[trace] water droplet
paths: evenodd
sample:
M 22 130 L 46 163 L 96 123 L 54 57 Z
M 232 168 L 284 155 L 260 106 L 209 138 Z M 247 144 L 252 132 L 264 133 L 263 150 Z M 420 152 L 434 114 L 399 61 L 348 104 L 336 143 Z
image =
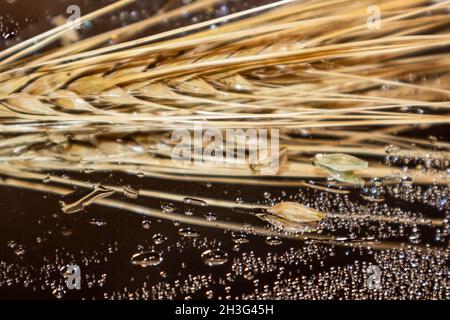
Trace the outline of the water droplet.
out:
M 12 249 L 17 256 L 21 256 L 25 254 L 26 250 L 24 245 L 19 244 L 14 241 L 8 241 L 7 244 L 8 247 Z
M 232 239 L 234 243 L 241 244 L 249 243 L 249 240 L 246 234 L 240 233 L 237 234 L 235 233 L 232 234 Z
M 96 226 L 102 227 L 107 225 L 107 222 L 104 220 L 94 218 L 89 221 L 89 222 L 91 225 L 95 225 Z
M 129 198 L 134 199 L 138 198 L 139 194 L 139 190 L 136 189 L 130 186 L 124 186 L 123 188 L 123 192 L 126 197 Z
M 151 221 L 147 219 L 146 219 L 142 221 L 141 224 L 144 229 L 149 229 L 151 225 Z
M 166 237 L 160 233 L 153 235 L 153 239 L 154 243 L 158 245 L 161 244 L 167 240 L 167 237 Z
M 84 173 L 89 174 L 93 173 L 94 171 L 95 173 L 95 169 L 91 168 L 85 168 L 84 171 Z
M 183 201 L 185 204 L 189 204 L 201 206 L 206 206 L 208 205 L 206 201 L 199 199 L 186 197 L 186 198 L 183 199 Z
M 66 291 L 62 285 L 59 285 L 59 286 L 55 288 L 52 292 L 53 295 L 58 299 L 62 299 L 66 292 Z
M 204 251 L 201 255 L 201 257 L 206 265 L 212 266 L 216 266 L 221 265 L 227 262 L 228 260 L 228 254 L 218 249 L 214 249 L 212 250 L 208 250 Z
M 210 212 L 204 215 L 206 219 L 206 220 L 211 221 L 215 221 L 217 218 L 218 217 L 214 214 Z
M 197 237 L 201 235 L 191 227 L 185 227 L 187 228 L 182 228 L 178 231 L 181 236 L 186 237 Z
M 137 172 L 137 174 L 136 174 L 138 178 L 144 178 L 145 177 L 145 173 L 141 172 Z
M 277 246 L 281 244 L 282 244 L 282 240 L 278 237 L 274 236 L 270 236 L 266 238 L 265 242 L 269 245 L 273 246 Z
M 383 202 L 385 199 L 381 196 L 367 192 L 362 191 L 360 194 L 361 197 L 366 200 L 372 202 Z
M 414 183 L 414 179 L 411 177 L 406 175 L 401 178 L 401 183 L 404 185 L 412 185 Z
M 388 154 L 392 154 L 396 153 L 400 151 L 400 148 L 397 146 L 390 144 L 385 147 L 385 153 Z
M 67 237 L 72 235 L 74 230 L 72 226 L 70 224 L 66 223 L 61 227 L 60 232 L 62 235 Z
M 142 267 L 155 266 L 159 265 L 163 260 L 161 254 L 154 251 L 145 251 L 147 252 L 143 252 L 135 254 L 131 257 L 131 260 L 132 264 L 137 265 Z
M 171 213 L 175 211 L 176 209 L 176 207 L 171 203 L 162 203 L 161 206 L 162 211 L 165 213 Z

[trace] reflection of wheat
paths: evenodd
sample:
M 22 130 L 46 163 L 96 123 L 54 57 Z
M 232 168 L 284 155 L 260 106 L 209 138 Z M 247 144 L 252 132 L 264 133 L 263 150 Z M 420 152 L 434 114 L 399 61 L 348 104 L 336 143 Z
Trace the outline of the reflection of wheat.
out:
M 310 157 L 317 152 L 338 152 L 380 158 L 386 156 L 384 146 L 389 143 L 401 147 L 396 156 L 428 157 L 439 162 L 442 167 L 448 166 L 449 143 L 418 138 L 406 138 L 396 134 L 411 130 L 411 125 L 429 126 L 449 123 L 450 72 L 448 1 L 437 2 L 421 0 L 397 1 L 376 1 L 382 11 L 382 29 L 373 31 L 367 28 L 367 8 L 375 1 L 330 0 L 282 1 L 133 40 L 128 40 L 165 21 L 187 13 L 195 14 L 217 5 L 220 0 L 200 0 L 173 10 L 165 8 L 153 17 L 58 49 L 45 51 L 47 45 L 60 39 L 73 25 L 61 26 L 0 52 L 0 173 L 26 179 L 32 171 L 69 170 L 100 170 L 132 172 L 165 179 L 283 186 L 298 185 L 304 177 L 323 177 L 323 172 L 310 165 Z M 192 128 L 198 122 L 205 128 L 280 128 L 281 147 L 289 154 L 277 176 L 259 180 L 258 173 L 246 164 L 223 165 L 212 168 L 200 165 L 180 165 L 169 160 L 170 132 L 177 128 Z M 363 177 L 400 176 L 401 171 L 381 164 L 356 172 Z M 417 183 L 448 183 L 448 177 L 443 170 L 422 175 L 418 171 L 409 170 Z M 121 0 L 80 19 L 86 22 L 129 4 L 134 0 Z M 298 179 L 282 180 L 278 177 Z
M 337 238 L 333 236 L 305 233 L 297 234 L 282 232 L 252 225 L 225 221 L 210 221 L 197 217 L 190 217 L 182 214 L 170 213 L 166 213 L 144 206 L 122 201 L 110 199 L 100 199 L 95 202 L 103 206 L 124 210 L 145 216 L 161 219 L 170 220 L 203 227 L 222 229 L 229 231 L 249 233 L 261 236 L 273 236 L 287 239 L 303 241 L 311 241 L 328 245 L 380 250 L 413 248 L 416 250 L 424 250 L 429 253 L 443 254 L 443 250 L 438 247 L 406 244 L 401 242 L 389 241 L 341 241 Z M 25 189 L 36 190 L 49 193 L 63 195 L 69 193 L 70 189 L 38 183 L 8 178 L 4 180 L 0 180 L 0 185 L 11 186 Z M 398 220 L 386 216 L 386 222 L 405 223 L 417 223 L 419 222 L 405 219 Z M 221 206 L 230 206 L 230 204 L 220 200 L 210 199 L 212 205 Z M 150 191 L 144 191 L 142 195 L 153 196 L 159 196 Z M 179 200 L 175 195 L 165 194 L 172 200 Z M 383 221 L 383 217 L 377 217 L 376 221 Z M 348 218 L 355 218 L 353 215 Z M 77 182 L 72 181 L 77 186 Z M 436 224 L 441 225 L 441 221 Z M 432 222 L 433 224 L 437 221 Z

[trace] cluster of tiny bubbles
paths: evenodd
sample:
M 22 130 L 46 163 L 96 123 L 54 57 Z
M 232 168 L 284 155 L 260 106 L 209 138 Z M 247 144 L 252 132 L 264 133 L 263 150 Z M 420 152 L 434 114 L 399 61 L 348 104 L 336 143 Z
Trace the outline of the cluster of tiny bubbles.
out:
M 449 168 L 450 164 L 449 160 L 444 157 L 440 158 L 434 158 L 429 155 L 422 156 L 406 155 L 402 155 L 388 154 L 385 158 L 385 164 L 389 166 L 393 166 L 400 167 L 404 170 L 413 169 L 423 173 L 435 173 L 446 172 Z
M 423 234 L 427 235 L 426 240 L 430 240 L 429 235 L 430 231 L 435 235 L 433 240 L 443 243 L 448 230 L 444 218 L 442 226 L 432 227 L 428 214 L 443 216 L 437 211 L 433 214 L 423 210 L 414 210 L 414 207 L 408 206 L 407 202 L 430 206 L 440 210 L 448 210 L 448 187 L 435 185 L 427 187 L 419 186 L 408 180 L 394 185 L 383 184 L 383 179 L 375 178 L 368 181 L 363 188 L 353 188 L 349 194 L 334 193 L 310 188 L 302 188 L 295 194 L 291 194 L 287 197 L 277 197 L 266 199 L 267 205 L 272 205 L 281 201 L 295 201 L 307 206 L 327 213 L 328 217 L 319 223 L 316 232 L 326 234 L 337 238 L 345 236 L 346 241 L 359 241 L 393 239 L 416 243 L 423 241 Z M 385 201 L 385 197 L 396 199 L 404 201 L 404 205 L 392 207 Z M 387 216 L 388 221 L 379 218 Z
M 19 23 L 12 18 L 9 14 L 4 14 L 6 15 L 0 15 L 0 38 L 5 40 L 7 41 L 12 39 L 16 37 L 20 31 L 20 27 Z
M 208 212 L 208 213 L 204 215 L 206 219 L 206 220 L 210 221 L 214 221 L 217 220 L 217 215 L 211 212 Z
M 381 270 L 386 270 L 387 274 L 382 278 L 383 282 L 383 291 L 389 295 L 398 294 L 406 299 L 448 299 L 450 293 L 448 290 L 448 270 L 441 268 L 448 263 L 448 252 L 432 252 L 431 250 L 425 251 L 411 247 L 404 250 L 396 250 L 376 252 L 374 255 L 375 261 Z
M 117 253 L 118 249 L 118 242 L 102 244 L 100 248 L 93 250 L 85 249 L 81 249 L 79 254 L 68 251 L 63 247 L 55 249 L 53 253 L 42 256 L 42 263 L 39 267 L 26 263 L 0 261 L 0 288 L 5 287 L 20 287 L 27 288 L 35 292 L 50 292 L 56 299 L 61 299 L 70 291 L 67 289 L 66 280 L 67 276 L 71 275 L 68 270 L 68 266 L 77 265 L 84 271 L 81 274 L 81 281 L 85 287 L 90 288 L 99 287 L 103 287 L 107 279 L 108 275 L 104 273 L 97 274 L 87 271 L 91 265 L 98 265 L 101 263 L 108 263 L 109 257 Z M 9 241 L 8 245 L 20 255 L 25 254 L 24 247 L 13 241 Z
M 415 185 L 406 184 L 402 183 L 403 184 L 386 186 L 386 192 L 391 196 L 396 199 L 411 203 L 419 203 L 436 208 L 442 210 L 449 209 L 449 191 L 448 187 L 444 186 L 432 185 L 427 186 Z
M 107 225 L 107 221 L 103 220 L 104 219 L 93 218 L 88 222 L 92 225 L 100 227 L 103 227 Z
M 158 270 L 161 281 L 144 281 L 136 284 L 135 288 L 127 287 L 104 293 L 104 299 L 189 299 L 196 297 L 223 299 L 329 299 L 337 298 L 352 299 L 449 299 L 449 293 L 446 285 L 448 253 L 444 251 L 420 250 L 410 246 L 403 249 L 374 251 L 327 246 L 312 242 L 306 242 L 302 245 L 275 252 L 266 252 L 259 254 L 253 251 L 245 251 L 233 258 L 227 273 L 191 272 L 182 277 L 167 278 L 167 271 Z M 4 262 L 0 262 L 0 286 L 14 285 L 18 282 L 43 290 L 50 290 L 56 298 L 61 298 L 68 293 L 64 283 L 64 277 L 55 277 L 55 273 L 65 273 L 66 266 L 74 262 L 74 255 L 56 251 L 57 257 L 45 258 L 46 265 L 42 267 L 40 279 L 47 279 L 40 289 L 40 281 L 34 277 L 30 268 L 21 269 L 14 265 L 6 266 Z M 181 256 L 186 246 L 191 245 L 200 250 L 203 262 L 211 271 L 231 260 L 216 240 L 196 238 L 188 242 L 180 242 L 166 249 L 167 254 L 175 249 Z M 131 256 L 131 263 L 140 267 L 157 267 L 163 260 L 161 252 L 139 246 L 139 252 Z M 374 263 L 381 269 L 382 290 L 369 289 L 366 284 L 368 267 Z M 108 277 L 106 274 L 83 274 L 83 284 L 102 287 Z M 76 262 L 81 265 L 87 265 L 103 258 L 102 252 L 83 252 L 84 260 Z M 239 290 L 239 295 L 233 294 L 244 280 L 251 286 L 244 290 Z M 117 252 L 117 242 L 109 245 L 107 252 Z M 341 255 L 342 264 L 333 265 L 335 254 Z M 242 239 L 242 234 L 232 233 L 234 239 Z M 356 258 L 358 252 L 366 261 Z M 185 268 L 185 263 L 181 262 L 182 268 Z M 345 258 L 349 252 L 353 255 Z M 261 283 L 260 278 L 267 279 Z
M 360 196 L 364 199 L 368 201 L 379 202 L 385 201 L 384 197 L 385 191 L 384 189 L 382 180 L 378 178 L 374 178 L 372 179 L 371 179 L 369 184 L 363 187 L 360 192 Z
M 15 255 L 18 256 L 22 256 L 26 253 L 26 249 L 25 245 L 17 243 L 16 241 L 10 240 L 12 241 L 8 241 L 7 244 L 8 248 L 12 249 Z

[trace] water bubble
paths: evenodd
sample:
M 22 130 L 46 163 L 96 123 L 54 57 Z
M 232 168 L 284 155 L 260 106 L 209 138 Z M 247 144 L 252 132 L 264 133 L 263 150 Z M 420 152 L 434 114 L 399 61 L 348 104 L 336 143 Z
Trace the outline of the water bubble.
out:
M 92 225 L 93 225 L 97 226 L 102 227 L 107 225 L 107 222 L 105 220 L 93 218 L 88 222 Z
M 412 177 L 405 175 L 401 178 L 401 183 L 404 185 L 412 185 L 414 183 L 414 179 Z
M 26 250 L 24 245 L 18 244 L 17 242 L 13 241 L 8 241 L 7 244 L 8 247 L 12 249 L 17 256 L 21 256 L 25 254 Z
M 149 229 L 151 225 L 151 221 L 147 219 L 146 219 L 142 221 L 141 224 L 144 229 Z
M 143 252 L 135 254 L 131 257 L 131 260 L 132 264 L 137 265 L 142 267 L 155 266 L 159 265 L 163 260 L 161 254 L 154 251 L 145 251 L 147 252 Z
M 81 27 L 83 31 L 84 30 L 87 31 L 87 30 L 91 30 L 93 27 L 93 22 L 91 21 L 85 21 L 82 25 Z
M 162 211 L 165 213 L 171 213 L 175 211 L 176 209 L 175 205 L 171 203 L 162 203 L 161 206 Z
M 136 174 L 138 178 L 142 178 L 145 177 L 145 173 L 141 172 L 137 172 L 137 174 Z
M 124 186 L 123 188 L 123 192 L 126 197 L 129 198 L 134 199 L 138 198 L 139 194 L 139 190 L 136 189 L 130 186 Z
M 227 262 L 228 260 L 228 254 L 218 249 L 211 249 L 213 250 L 208 250 L 204 251 L 201 255 L 201 257 L 206 265 L 212 266 L 216 266 L 221 265 Z
M 214 295 L 214 292 L 211 290 L 207 290 L 209 291 L 206 291 L 205 295 L 207 299 L 213 299 Z
M 185 204 L 189 204 L 201 206 L 206 206 L 208 205 L 206 201 L 199 199 L 187 197 L 183 199 L 183 201 Z
M 228 6 L 224 4 L 220 6 L 217 13 L 220 16 L 224 16 L 229 14 L 230 10 Z
M 281 244 L 282 244 L 282 240 L 278 237 L 274 236 L 270 236 L 266 238 L 265 242 L 269 245 L 273 246 L 277 246 Z
M 232 239 L 234 243 L 241 244 L 249 243 L 249 240 L 246 234 L 242 233 L 237 233 L 239 234 L 233 233 L 232 235 Z
M 376 194 L 368 193 L 370 192 L 361 191 L 360 194 L 361 197 L 366 200 L 372 202 L 383 202 L 385 199 L 381 196 Z
M 139 12 L 135 10 L 133 10 L 132 12 L 131 10 L 130 16 L 131 20 L 136 21 L 138 21 L 140 17 Z
M 154 243 L 158 245 L 161 244 L 167 240 L 167 237 L 166 237 L 160 233 L 153 235 L 153 239 Z
M 85 168 L 84 171 L 85 174 L 90 174 L 96 171 L 94 170 L 96 169 L 90 168 Z
M 73 227 L 70 224 L 66 223 L 61 227 L 60 232 L 62 235 L 67 237 L 72 235 L 74 231 Z
M 396 153 L 400 151 L 400 148 L 397 146 L 391 144 L 385 147 L 385 153 L 388 154 L 392 154 Z
M 66 292 L 65 288 L 61 285 L 60 285 L 56 287 L 52 292 L 53 295 L 58 299 L 62 299 Z
M 200 234 L 192 228 L 190 227 L 185 227 L 187 228 L 183 228 L 179 229 L 178 233 L 182 236 L 185 237 L 191 237 L 191 238 L 200 236 Z
M 214 214 L 210 212 L 204 215 L 206 219 L 206 220 L 211 221 L 213 221 L 217 220 L 217 216 Z

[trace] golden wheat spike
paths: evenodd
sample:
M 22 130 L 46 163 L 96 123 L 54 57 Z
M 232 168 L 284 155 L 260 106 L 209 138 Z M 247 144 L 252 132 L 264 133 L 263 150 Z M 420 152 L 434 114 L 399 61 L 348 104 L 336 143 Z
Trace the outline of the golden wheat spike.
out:
M 386 21 L 378 37 L 373 38 L 373 31 L 365 30 L 366 8 L 371 2 L 362 3 L 345 12 L 335 4 L 349 1 L 309 2 L 282 1 L 283 6 L 269 5 L 277 9 L 262 12 L 260 16 L 237 21 L 217 30 L 179 37 L 175 40 L 165 41 L 163 36 L 153 36 L 154 41 L 163 40 L 149 45 L 144 41 L 114 46 L 107 50 L 94 50 L 94 54 L 85 53 L 42 63 L 42 56 L 36 62 L 25 61 L 26 70 L 19 66 L 7 72 L 16 76 L 0 83 L 3 117 L 55 121 L 88 121 L 121 123 L 140 122 L 160 123 L 205 120 L 222 127 L 233 121 L 246 120 L 245 124 L 267 125 L 266 119 L 281 119 L 272 125 L 290 127 L 309 125 L 319 117 L 324 126 L 338 125 L 335 120 L 346 119 L 341 125 L 366 124 L 439 123 L 448 121 L 447 116 L 399 114 L 381 111 L 388 108 L 417 105 L 433 108 L 448 108 L 448 90 L 418 84 L 404 83 L 398 79 L 406 74 L 418 74 L 421 64 L 391 67 L 398 58 L 428 48 L 447 46 L 450 39 L 445 33 L 429 35 L 397 35 L 397 20 L 415 26 L 424 19 L 420 14 L 426 10 L 441 10 L 446 2 L 432 5 L 426 1 L 417 1 L 404 4 L 398 1 L 388 1 L 381 3 Z M 387 83 L 395 88 L 392 92 L 370 91 L 370 97 L 352 94 L 350 89 L 365 90 Z M 446 15 L 436 15 L 422 23 L 424 29 L 446 24 Z M 368 59 L 376 68 L 372 74 L 363 74 L 355 68 L 363 58 Z M 427 101 L 417 99 L 399 99 L 409 87 L 419 91 L 418 96 L 432 98 Z M 323 22 L 323 32 L 334 26 L 336 37 L 331 42 L 318 35 L 326 13 L 327 21 Z M 437 66 L 447 65 L 448 56 L 425 55 Z M 281 66 L 287 67 L 278 71 L 278 76 L 264 77 L 264 70 Z M 348 38 L 352 30 L 360 37 L 350 41 L 341 41 L 338 32 Z M 322 61 L 339 61 L 332 70 L 321 67 Z M 180 115 L 164 116 L 164 110 L 179 110 Z M 199 107 L 203 110 L 210 110 L 207 115 L 197 116 Z M 269 26 L 263 24 L 266 14 L 273 23 Z M 329 113 L 323 106 L 340 109 Z M 397 59 L 383 63 L 387 56 Z M 190 27 L 194 32 L 199 27 Z M 308 96 L 299 96 L 303 91 Z M 319 42 L 313 38 L 322 38 Z M 332 97 L 326 91 L 332 91 Z
M 404 154 L 427 155 L 442 162 L 448 158 L 448 144 L 438 144 L 444 151 L 430 151 L 426 140 L 397 137 L 384 129 L 396 129 L 412 124 L 428 125 L 448 123 L 450 42 L 448 8 L 450 1 L 435 2 L 423 0 L 397 1 L 310 0 L 306 1 L 284 0 L 133 40 L 128 39 L 165 19 L 179 16 L 181 12 L 195 13 L 217 4 L 216 0 L 200 0 L 173 10 L 163 9 L 154 17 L 51 51 L 45 51 L 46 45 L 58 39 L 70 26 L 64 25 L 2 52 L 0 67 L 0 134 L 6 135 L 0 146 L 0 157 L 7 165 L 24 171 L 60 169 L 82 170 L 86 168 L 132 172 L 141 171 L 154 176 L 177 179 L 186 173 L 201 179 L 212 174 L 207 168 L 195 166 L 181 167 L 172 163 L 166 150 L 161 150 L 160 142 L 168 142 L 171 129 L 190 127 L 199 121 L 205 128 L 282 128 L 282 147 L 286 149 L 289 159 L 279 176 L 299 179 L 325 176 L 308 162 L 308 155 L 317 152 L 343 152 L 380 158 L 385 156 L 383 143 L 402 145 Z M 231 169 L 225 166 L 214 171 L 228 178 L 213 178 L 220 182 L 243 182 L 246 176 L 256 174 L 246 165 Z M 382 12 L 381 29 L 372 31 L 367 24 L 367 7 L 378 4 Z M 293 138 L 289 133 L 305 128 L 319 136 L 332 134 L 338 139 L 317 138 L 314 142 Z M 399 170 L 382 165 L 360 173 L 368 177 L 399 174 Z M 445 184 L 449 180 L 438 173 L 422 176 L 417 172 L 416 182 Z M 82 18 L 82 22 L 102 15 L 131 2 L 122 0 Z M 364 126 L 380 127 L 379 131 L 366 135 L 355 129 Z M 415 107 L 426 111 L 421 113 L 403 111 Z M 151 140 L 139 139 L 142 132 L 152 136 Z M 128 142 L 116 142 L 117 137 L 129 137 Z M 112 38 L 120 43 L 103 46 Z M 142 154 L 135 150 L 151 150 L 150 154 Z M 265 183 L 250 178 L 247 183 Z M 41 48 L 37 56 L 29 55 Z

